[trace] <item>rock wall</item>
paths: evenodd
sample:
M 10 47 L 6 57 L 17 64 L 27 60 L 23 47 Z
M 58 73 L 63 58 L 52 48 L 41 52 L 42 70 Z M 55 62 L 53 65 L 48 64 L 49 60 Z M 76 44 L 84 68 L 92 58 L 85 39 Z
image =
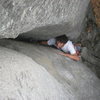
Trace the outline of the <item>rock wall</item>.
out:
M 98 79 L 96 75 L 80 61 L 81 62 L 76 62 L 66 57 L 59 55 L 58 54 L 59 51 L 55 49 L 34 44 L 25 43 L 13 41 L 11 40 L 0 40 L 0 90 L 0 100 L 50 100 L 99 100 L 100 98 L 100 79 Z
M 91 0 L 93 11 L 95 16 L 96 22 L 99 28 L 100 28 L 100 0 Z
M 94 73 L 85 65 L 81 61 L 79 62 L 72 61 L 71 59 L 58 55 L 58 51 L 52 48 L 46 47 L 41 46 L 36 44 L 36 45 L 18 42 L 10 40 L 0 40 L 0 96 L 0 100 L 57 100 L 100 100 L 100 81 Z M 92 66 L 93 72 L 95 69 L 96 74 L 100 72 L 100 38 L 99 29 L 95 29 L 97 28 L 93 22 L 92 32 L 90 27 L 87 32 L 83 32 L 80 36 L 80 33 L 84 25 L 83 21 L 87 21 L 90 17 L 95 23 L 93 13 L 89 10 L 89 14 L 86 20 L 83 19 L 85 18 L 89 0 L 0 0 L 0 38 L 16 38 L 21 33 L 20 37 L 25 38 L 46 39 L 63 34 L 68 34 L 66 35 L 75 40 L 78 36 L 83 46 L 84 45 L 88 48 L 83 49 L 82 56 L 83 60 L 91 67 Z
M 79 38 L 82 44 L 82 45 L 86 47 L 83 51 L 82 56 L 85 61 L 85 62 L 98 76 L 99 78 L 100 76 L 100 32 L 99 23 L 98 25 L 99 21 L 97 24 L 97 19 L 94 14 L 93 9 L 93 7 L 92 2 L 89 7 L 86 19 L 86 26 L 84 30 L 80 36 L 80 38 Z
M 72 99 L 71 95 L 69 93 L 69 97 L 68 96 L 67 98 L 68 94 L 66 95 L 63 90 L 62 85 L 54 78 L 40 65 L 35 62 L 30 58 L 24 55 L 13 50 L 8 49 L 6 48 L 0 47 L 0 81 L 0 100 L 47 100 L 68 100 L 66 99 L 70 98 Z
M 23 33 L 28 32 L 27 36 L 26 37 L 30 36 L 33 37 L 40 39 L 43 38 L 43 39 L 48 38 L 62 34 L 68 34 L 68 32 L 70 32 L 69 36 L 73 38 L 77 38 L 79 36 L 82 26 L 83 19 L 84 19 L 87 8 L 89 1 L 90 0 L 0 0 L 0 38 L 14 38 L 18 36 L 19 34 Z

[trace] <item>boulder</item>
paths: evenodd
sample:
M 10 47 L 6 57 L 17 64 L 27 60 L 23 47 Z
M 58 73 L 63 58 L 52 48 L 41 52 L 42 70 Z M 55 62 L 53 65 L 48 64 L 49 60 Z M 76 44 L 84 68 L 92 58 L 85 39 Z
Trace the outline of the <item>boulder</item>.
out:
M 77 38 L 79 35 L 83 25 L 82 23 L 84 19 L 87 9 L 89 1 L 90 0 L 27 0 L 0 0 L 0 38 L 15 38 L 20 34 L 25 32 L 24 37 L 32 37 L 38 39 L 47 39 L 51 37 L 57 36 L 62 34 L 66 34 L 70 37 L 73 38 Z
M 59 51 L 56 49 L 48 47 L 37 45 L 39 44 L 35 44 L 23 43 L 18 41 L 6 40 L 0 40 L 0 45 L 4 47 L 0 47 L 0 96 L 0 100 L 4 100 L 8 99 L 13 100 L 11 99 L 18 100 L 23 100 L 21 99 L 28 100 L 99 100 L 100 98 L 100 79 L 98 79 L 96 75 L 85 65 L 81 62 L 77 62 L 65 57 L 58 54 Z
M 60 83 L 51 75 L 40 65 L 38 64 L 30 58 L 24 55 L 13 50 L 8 49 L 6 48 L 0 47 L 0 100 L 35 100 L 66 100 L 70 99 L 74 100 L 70 93 L 66 94 L 65 93 L 63 90 L 62 84 Z
M 93 4 L 92 2 L 89 6 L 87 17 L 86 19 L 87 19 L 86 23 L 86 27 L 84 31 L 85 32 L 82 32 L 79 38 L 81 43 L 84 47 L 87 47 L 83 50 L 82 54 L 82 57 L 87 65 L 97 74 L 100 79 L 100 34 L 99 21 L 97 22 L 95 18 L 96 14 L 94 17 L 93 7 L 97 8 L 96 7 L 95 3 L 97 4 L 98 1 L 96 0 L 91 0 L 95 2 L 93 6 Z M 99 2 L 98 5 L 100 5 Z M 97 12 L 94 13 L 97 14 Z

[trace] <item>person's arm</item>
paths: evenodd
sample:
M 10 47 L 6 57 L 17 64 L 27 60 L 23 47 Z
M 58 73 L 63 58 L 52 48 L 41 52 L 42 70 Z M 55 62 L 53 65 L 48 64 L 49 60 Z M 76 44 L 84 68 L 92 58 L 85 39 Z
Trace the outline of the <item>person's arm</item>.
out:
M 79 61 L 80 60 L 79 55 L 78 57 L 76 53 L 72 55 L 73 54 L 69 54 L 60 52 L 59 54 L 70 58 L 74 60 Z
M 72 42 L 70 41 L 68 45 L 68 50 L 70 53 L 71 54 L 64 53 L 63 55 L 68 57 L 74 60 L 79 61 L 80 60 L 79 56 L 78 56 L 76 51 Z
M 42 41 L 38 44 L 48 45 L 47 41 Z
M 53 45 L 55 45 L 56 41 L 56 39 L 55 38 L 51 38 L 51 39 L 43 41 L 40 42 L 40 44 L 52 46 Z

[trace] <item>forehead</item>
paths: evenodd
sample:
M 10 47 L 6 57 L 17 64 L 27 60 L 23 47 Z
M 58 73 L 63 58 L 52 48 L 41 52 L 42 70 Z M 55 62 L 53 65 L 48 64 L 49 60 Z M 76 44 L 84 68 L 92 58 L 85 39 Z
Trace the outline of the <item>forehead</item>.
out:
M 57 45 L 60 44 L 62 44 L 62 42 L 58 41 L 57 40 Z

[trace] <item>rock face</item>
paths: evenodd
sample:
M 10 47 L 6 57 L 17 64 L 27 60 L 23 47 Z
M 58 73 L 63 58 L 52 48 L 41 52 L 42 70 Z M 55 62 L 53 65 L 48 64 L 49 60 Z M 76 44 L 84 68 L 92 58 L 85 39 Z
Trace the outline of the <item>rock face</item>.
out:
M 73 38 L 77 38 L 79 35 L 82 28 L 82 23 L 85 16 L 85 15 L 89 1 L 90 0 L 0 0 L 0 38 L 13 38 L 17 37 L 20 33 L 29 32 L 29 33 L 25 35 L 29 36 L 42 39 L 51 38 L 49 37 L 57 36 L 61 34 L 67 34 Z M 70 34 L 67 33 L 70 32 Z
M 36 45 L 10 40 L 0 40 L 0 96 L 0 100 L 100 100 L 100 79 L 85 65 L 81 61 L 79 62 L 72 61 L 71 59 L 58 55 L 58 50 L 48 47 L 44 47 L 36 44 Z M 82 29 L 86 20 L 92 19 L 95 23 L 93 13 L 89 11 L 88 19 L 84 20 L 89 2 L 89 0 L 0 0 L 0 38 L 14 38 L 21 34 L 20 37 L 23 38 L 46 39 L 63 34 L 65 34 L 71 38 L 75 40 L 78 36 L 82 44 L 88 48 L 84 49 L 83 48 L 82 57 L 89 66 L 94 65 L 93 70 L 95 69 L 96 73 L 99 72 L 100 68 L 100 33 L 99 35 L 100 30 L 93 24 L 92 31 L 84 32 L 80 35 Z
M 73 100 L 74 100 L 72 96 L 71 96 L 69 92 L 67 95 L 64 93 L 62 85 L 53 77 L 41 66 L 35 62 L 30 58 L 24 55 L 12 50 L 6 48 L 0 47 L 0 81 L 0 100 L 34 100 L 68 100 L 69 98 Z
M 88 47 L 84 49 L 82 54 L 83 60 L 84 58 L 86 65 L 87 63 L 89 67 L 90 65 L 90 67 L 98 76 L 99 78 L 100 76 L 100 37 L 99 33 L 94 30 L 92 32 L 88 33 L 87 32 L 85 33 L 83 34 L 85 35 L 81 34 L 81 35 L 83 39 L 81 40 L 85 40 L 81 42 L 85 45 L 83 46 L 85 46 Z
M 38 45 L 25 43 L 8 40 L 0 40 L 0 45 L 5 47 L 0 47 L 0 100 L 7 100 L 5 99 L 14 100 L 63 100 L 100 100 L 100 81 L 93 72 L 89 69 L 81 62 L 77 62 L 73 61 L 66 57 L 61 56 L 56 53 L 60 52 L 55 49 L 49 47 L 45 47 Z
M 87 20 L 86 24 L 87 22 L 86 29 L 85 28 L 84 32 L 82 32 L 80 36 L 80 40 L 82 44 L 82 45 L 86 47 L 83 51 L 82 56 L 85 61 L 85 62 L 98 76 L 99 78 L 100 76 L 100 32 L 99 23 L 97 26 L 96 22 L 97 23 L 95 18 L 92 10 L 94 8 L 90 7 L 93 5 L 90 5 L 88 11 L 87 18 Z M 97 0 L 93 0 L 95 1 Z
M 99 14 L 100 10 L 100 0 L 91 0 L 92 5 L 94 13 L 96 20 L 96 22 L 99 28 L 100 28 L 100 12 Z

